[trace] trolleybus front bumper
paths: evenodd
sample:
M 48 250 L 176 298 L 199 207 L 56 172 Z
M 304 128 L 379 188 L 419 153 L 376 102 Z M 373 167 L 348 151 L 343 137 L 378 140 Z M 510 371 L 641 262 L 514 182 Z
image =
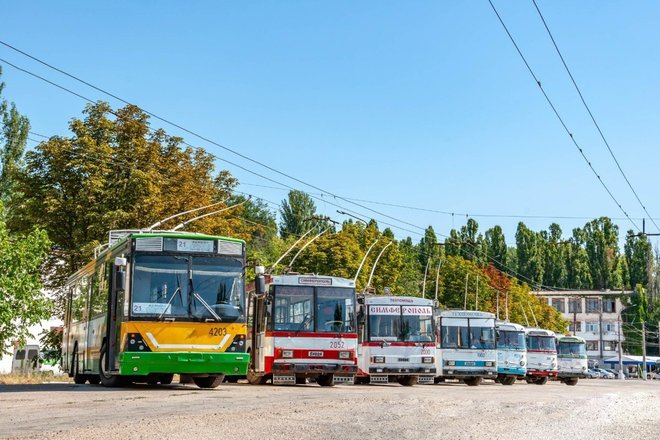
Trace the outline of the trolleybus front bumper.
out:
M 526 374 L 527 376 L 548 377 L 557 377 L 558 372 L 556 371 L 540 370 L 530 370 L 528 369 Z
M 321 374 L 355 374 L 357 371 L 357 365 L 345 364 L 332 364 L 334 363 L 322 364 L 296 363 L 274 363 L 272 367 L 273 374 L 308 374 L 312 375 Z
M 189 352 L 122 352 L 120 356 L 120 367 L 119 371 L 121 375 L 141 376 L 151 374 L 175 374 L 246 375 L 249 361 L 249 353 L 237 353 Z

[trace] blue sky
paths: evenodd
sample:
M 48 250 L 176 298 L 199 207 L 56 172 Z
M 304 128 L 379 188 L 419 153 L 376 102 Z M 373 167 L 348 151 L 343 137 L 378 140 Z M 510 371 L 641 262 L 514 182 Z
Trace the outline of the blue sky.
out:
M 0 39 L 183 126 L 304 181 L 340 196 L 458 213 L 450 215 L 361 203 L 408 224 L 403 224 L 340 200 L 335 202 L 364 216 L 403 227 L 393 229 L 398 237 L 406 237 L 431 224 L 439 235 L 465 223 L 465 213 L 473 214 L 483 230 L 500 223 L 511 245 L 518 220 L 538 231 L 556 220 L 567 234 L 587 220 L 556 217 L 624 217 L 586 165 L 546 103 L 486 0 L 457 2 L 435 1 L 155 2 L 20 2 L 0 0 Z M 660 60 L 659 3 L 651 1 L 625 2 L 537 0 L 565 58 L 623 168 L 650 213 L 660 218 L 656 171 L 659 161 L 660 93 L 656 81 Z M 632 218 L 645 216 L 597 134 L 553 48 L 531 1 L 493 0 L 496 7 L 590 161 Z M 1 63 L 6 87 L 4 95 L 30 117 L 34 133 L 66 136 L 69 119 L 80 116 L 84 102 Z M 92 98 L 118 103 L 0 45 L 0 57 Z M 318 192 L 156 121 L 152 123 L 197 145 L 281 183 L 314 193 Z M 241 190 L 277 203 L 286 197 L 286 190 L 263 188 L 275 184 L 221 162 L 242 182 Z M 318 210 L 342 221 L 335 207 L 320 199 Z M 623 232 L 633 226 L 626 220 L 616 220 Z M 505 218 L 477 216 L 482 214 L 511 216 Z M 548 216 L 540 220 L 521 216 Z M 656 232 L 649 222 L 646 231 Z

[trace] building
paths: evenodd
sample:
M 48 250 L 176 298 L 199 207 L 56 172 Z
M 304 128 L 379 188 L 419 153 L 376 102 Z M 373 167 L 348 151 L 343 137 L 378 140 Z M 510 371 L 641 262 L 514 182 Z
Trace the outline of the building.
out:
M 559 311 L 570 323 L 566 333 L 584 338 L 586 342 L 587 353 L 590 360 L 597 361 L 602 367 L 604 358 L 618 357 L 619 344 L 625 341 L 624 335 L 621 327 L 621 313 L 627 298 L 634 292 L 630 291 L 601 291 L 575 290 L 573 291 L 539 291 L 534 293 Z

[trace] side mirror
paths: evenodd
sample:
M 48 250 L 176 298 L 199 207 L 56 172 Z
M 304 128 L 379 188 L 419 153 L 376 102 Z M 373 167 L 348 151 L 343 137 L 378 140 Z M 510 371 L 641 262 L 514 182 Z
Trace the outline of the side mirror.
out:
M 120 269 L 122 268 L 119 267 L 115 267 L 115 273 L 114 282 L 115 290 L 118 291 L 124 291 L 126 287 L 126 272 Z
M 255 288 L 257 295 L 264 295 L 267 293 L 266 290 L 266 283 L 265 278 L 263 274 L 258 274 L 255 280 Z

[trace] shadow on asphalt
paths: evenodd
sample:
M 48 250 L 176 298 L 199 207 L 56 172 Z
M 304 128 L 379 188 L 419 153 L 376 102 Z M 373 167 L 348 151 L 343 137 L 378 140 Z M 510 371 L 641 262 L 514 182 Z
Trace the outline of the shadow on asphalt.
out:
M 0 395 L 5 392 L 9 393 L 32 392 L 60 392 L 64 391 L 75 392 L 89 392 L 87 391 L 102 392 L 104 391 L 111 392 L 137 390 L 142 389 L 156 392 L 159 391 L 185 390 L 204 391 L 195 386 L 189 386 L 181 384 L 161 385 L 133 384 L 127 386 L 112 388 L 105 387 L 101 385 L 79 385 L 71 383 L 43 383 L 41 384 L 18 384 L 0 385 Z

